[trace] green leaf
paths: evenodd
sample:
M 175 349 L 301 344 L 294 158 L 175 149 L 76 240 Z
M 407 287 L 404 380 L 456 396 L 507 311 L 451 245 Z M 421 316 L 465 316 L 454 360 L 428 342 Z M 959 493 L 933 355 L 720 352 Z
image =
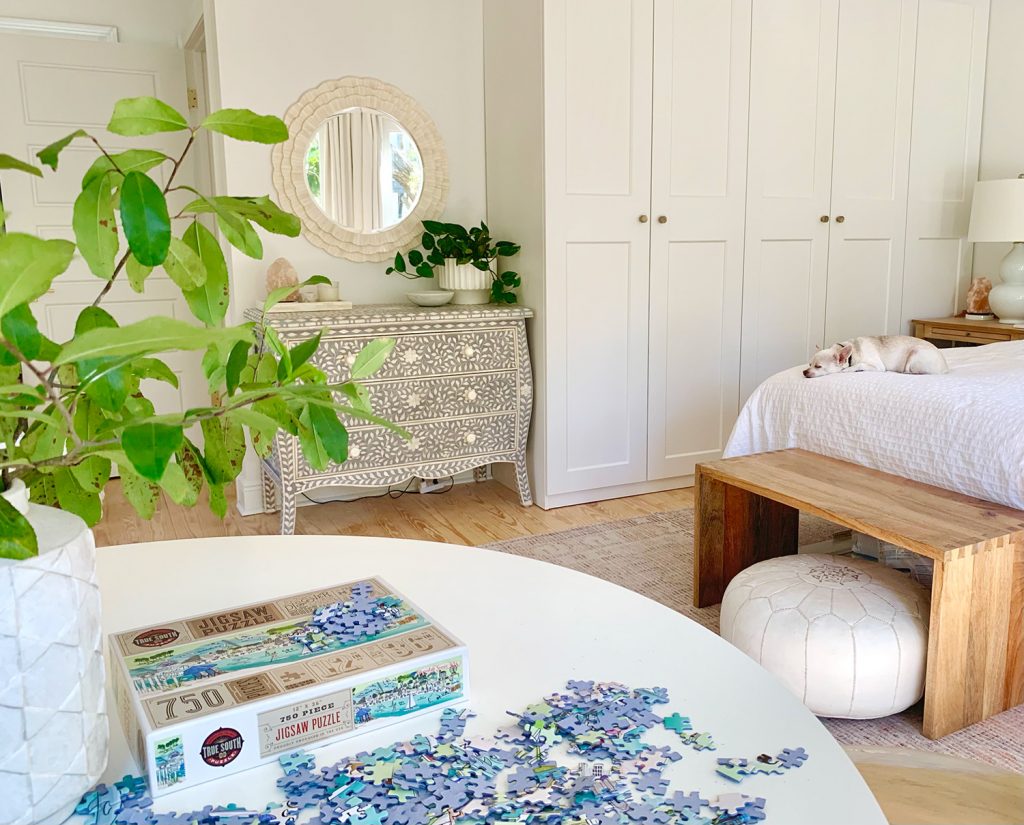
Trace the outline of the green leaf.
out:
M 293 286 L 289 286 L 281 287 L 271 291 L 268 295 L 263 306 L 263 312 L 266 312 L 293 292 L 301 288 L 317 284 L 330 284 L 331 282 L 328 278 L 322 275 L 315 275 Z
M 66 270 L 72 259 L 75 247 L 73 243 L 60 239 L 46 240 L 22 233 L 7 233 L 0 235 L 0 318 L 18 305 L 33 301 L 46 293 L 55 277 Z
M 206 465 L 215 483 L 226 483 L 234 480 L 241 470 L 245 451 L 244 430 L 240 424 L 220 418 L 204 419 L 200 424 L 204 437 L 204 456 Z
M 180 464 L 172 462 L 168 464 L 164 474 L 160 480 L 159 485 L 170 497 L 177 504 L 188 507 L 194 506 L 198 499 L 198 490 L 193 487 Z
M 121 444 L 135 471 L 142 477 L 151 481 L 159 481 L 163 475 L 170 458 L 181 445 L 183 438 L 183 428 L 179 425 L 150 422 L 146 422 L 125 428 L 121 437 Z
M 81 192 L 74 203 L 73 214 L 73 228 L 79 250 L 94 275 L 108 281 L 113 274 L 119 243 L 118 227 L 115 220 L 110 181 L 106 174 L 95 178 Z
M 58 502 L 63 510 L 74 513 L 83 519 L 89 527 L 94 526 L 100 519 L 102 511 L 101 501 L 98 492 L 83 489 L 68 468 L 60 467 L 54 473 L 54 480 Z
M 370 376 L 378 371 L 391 353 L 396 343 L 395 339 L 387 338 L 382 338 L 369 343 L 359 352 L 352 367 L 350 376 L 352 380 L 360 380 Z
M 423 263 L 424 259 L 423 253 L 418 250 L 413 250 L 409 252 L 408 257 L 409 263 L 415 267 Z
M 325 451 L 332 460 L 338 463 L 342 463 L 347 459 L 348 447 L 348 432 L 334 411 L 324 406 L 315 405 L 309 407 L 309 421 Z
M 26 518 L 9 502 L 0 496 L 0 558 L 19 560 L 26 559 L 38 555 L 38 543 L 36 534 Z
M 89 455 L 80 463 L 71 467 L 70 471 L 80 486 L 86 491 L 97 492 L 103 489 L 110 477 L 111 463 L 109 459 L 100 455 Z M 76 405 L 73 419 L 75 432 L 81 440 L 86 442 L 99 440 L 101 433 L 106 421 L 100 406 L 88 398 L 80 398 Z
M 84 386 L 84 393 L 109 412 L 118 413 L 124 405 L 128 396 L 131 373 L 127 365 L 118 365 L 116 358 L 82 358 L 77 365 L 79 377 Z M 75 332 L 76 339 L 89 333 L 110 334 L 119 327 L 116 320 L 108 313 L 100 307 L 87 306 L 79 315 L 76 321 Z
M 93 180 L 110 172 L 118 172 L 122 175 L 132 171 L 145 172 L 171 159 L 163 153 L 156 150 L 146 149 L 130 149 L 110 156 L 102 155 L 96 159 L 83 176 L 82 189 L 86 188 Z
M 226 516 L 227 510 L 227 502 L 225 490 L 226 484 L 211 483 L 209 486 L 209 506 L 211 511 L 215 515 L 222 519 Z
M 148 520 L 153 517 L 159 497 L 159 486 L 141 477 L 126 466 L 118 465 L 121 478 L 122 491 L 125 497 L 141 517 Z
M 249 257 L 258 260 L 263 258 L 263 245 L 259 236 L 248 219 L 229 213 L 218 212 L 216 218 L 218 226 L 225 237 L 231 245 Z
M 248 362 L 250 346 L 247 342 L 238 342 L 232 347 L 226 363 L 225 374 L 225 382 L 229 395 L 234 393 L 238 386 L 242 370 Z
M 181 239 L 171 237 L 169 247 L 163 265 L 164 269 L 173 282 L 184 292 L 195 290 L 203 285 L 207 275 L 201 259 L 191 246 Z
M 165 198 L 158 185 L 146 175 L 140 172 L 131 172 L 126 175 L 121 187 L 120 213 L 123 229 L 130 248 L 139 263 L 148 266 L 156 266 L 162 264 L 167 256 L 171 238 L 170 220 Z
M 184 234 L 183 240 L 195 253 L 205 270 L 206 278 L 201 287 L 183 292 L 194 316 L 208 326 L 218 326 L 225 317 L 229 303 L 229 286 L 227 266 L 220 246 L 213 234 L 198 221 L 194 221 Z
M 0 170 L 10 169 L 29 173 L 38 177 L 43 177 L 42 171 L 36 167 L 7 154 L 0 153 Z M 1 550 L 0 557 L 4 557 Z
M 428 262 L 423 262 L 416 267 L 417 276 L 421 278 L 431 278 L 435 275 L 432 267 Z
M 58 365 L 98 357 L 135 355 L 140 356 L 152 353 L 174 350 L 194 350 L 203 349 L 212 344 L 239 341 L 252 342 L 251 332 L 248 326 L 205 329 L 171 318 L 156 316 L 113 330 L 93 330 L 85 333 L 68 342 L 54 362 Z
M 317 470 L 324 470 L 327 465 L 329 458 L 325 448 L 312 423 L 310 413 L 311 406 L 306 406 L 299 415 L 299 441 L 303 454 L 310 466 Z
M 107 126 L 107 130 L 115 134 L 126 136 L 140 136 L 164 132 L 181 131 L 189 128 L 186 118 L 169 105 L 153 97 L 122 98 L 115 105 L 111 119 Z
M 447 232 L 446 228 L 448 225 L 442 222 L 430 220 L 424 220 L 422 223 L 425 230 L 435 236 Z
M 270 144 L 280 143 L 288 139 L 287 126 L 277 117 L 266 115 L 259 115 L 247 109 L 223 109 L 209 114 L 202 123 L 202 127 L 239 140 Z
M 203 462 L 198 450 L 189 439 L 185 438 L 175 457 L 177 465 L 181 467 L 183 474 L 191 492 L 189 497 L 193 503 L 197 500 L 206 476 Z
M 291 368 L 293 372 L 306 362 L 316 351 L 320 343 L 322 335 L 322 329 L 313 337 L 303 341 L 291 348 L 290 353 Z
M 406 270 L 406 263 L 404 258 L 401 253 L 397 253 L 394 262 L 394 270 L 400 273 L 404 273 Z
M 435 240 L 432 234 L 428 232 L 424 232 L 421 238 L 421 244 L 424 249 L 428 250 L 433 250 L 435 246 Z
M 296 215 L 283 210 L 267 196 L 247 197 L 216 196 L 200 198 L 187 205 L 183 211 L 199 213 L 210 212 L 220 213 L 225 212 L 249 219 L 270 232 L 296 238 L 301 232 L 301 223 Z
M 5 339 L 19 350 L 28 360 L 35 360 L 39 355 L 43 344 L 44 338 L 40 332 L 35 318 L 32 313 L 28 304 L 21 304 L 5 315 L 0 322 L 0 329 Z
M 131 370 L 137 377 L 161 381 L 167 383 L 176 388 L 179 386 L 178 376 L 163 362 L 154 358 L 140 358 L 132 361 Z
M 264 457 L 269 454 L 275 436 L 279 428 L 278 421 L 254 409 L 243 407 L 232 411 L 228 414 L 230 419 L 249 428 L 251 441 L 256 452 Z
M 51 144 L 39 151 L 37 155 L 41 163 L 48 166 L 53 170 L 57 170 L 59 154 L 65 148 L 76 138 L 89 136 L 85 130 L 79 129 Z
M 130 285 L 135 292 L 142 293 L 144 288 L 144 283 L 154 268 L 140 264 L 133 254 L 129 254 L 126 263 L 126 272 Z

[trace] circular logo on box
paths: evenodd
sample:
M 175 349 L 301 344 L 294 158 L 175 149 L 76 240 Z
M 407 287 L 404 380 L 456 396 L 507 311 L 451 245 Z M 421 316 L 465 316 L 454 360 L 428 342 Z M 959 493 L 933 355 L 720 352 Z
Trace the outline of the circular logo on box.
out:
M 206 737 L 201 748 L 200 755 L 204 762 L 213 767 L 224 767 L 236 759 L 240 753 L 244 744 L 242 736 L 237 730 L 230 728 L 219 728 Z
M 179 632 L 173 629 L 167 628 L 156 628 L 140 634 L 133 639 L 133 645 L 140 647 L 159 647 L 176 641 L 179 637 Z

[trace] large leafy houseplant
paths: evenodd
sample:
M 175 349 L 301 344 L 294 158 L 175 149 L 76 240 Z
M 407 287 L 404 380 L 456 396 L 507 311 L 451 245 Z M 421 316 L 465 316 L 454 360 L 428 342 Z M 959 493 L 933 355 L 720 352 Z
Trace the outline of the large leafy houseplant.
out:
M 266 456 L 279 429 L 297 436 L 307 460 L 316 468 L 347 457 L 348 432 L 340 415 L 391 426 L 371 414 L 365 390 L 354 382 L 371 374 L 384 362 L 394 342 L 386 339 L 368 344 L 356 361 L 349 382 L 334 386 L 310 361 L 319 344 L 320 334 L 288 348 L 268 326 L 259 341 L 253 324 L 224 325 L 229 299 L 228 269 L 219 241 L 202 220 L 213 220 L 228 243 L 252 258 L 262 258 L 262 242 L 253 224 L 271 233 L 297 237 L 300 221 L 266 196 L 210 196 L 180 182 L 178 174 L 201 128 L 230 138 L 272 145 L 288 138 L 283 121 L 242 109 L 225 109 L 210 114 L 199 127 L 191 127 L 181 114 L 157 98 L 122 99 L 115 106 L 107 131 L 129 137 L 181 131 L 184 145 L 175 158 L 146 147 L 110 153 L 86 130 L 78 130 L 38 152 L 38 161 L 56 172 L 61 151 L 73 141 L 91 141 L 101 153 L 85 174 L 72 212 L 75 243 L 14 232 L 0 234 L 0 490 L 23 479 L 34 502 L 72 511 L 93 526 L 101 516 L 101 494 L 116 466 L 126 498 L 143 518 L 152 517 L 161 489 L 176 503 L 192 507 L 206 486 L 211 509 L 222 517 L 226 511 L 225 487 L 240 473 L 248 429 L 255 451 Z M 40 332 L 31 306 L 68 267 L 76 249 L 97 279 L 97 298 L 79 314 L 70 339 L 53 342 Z M 198 324 L 158 315 L 121 327 L 101 304 L 119 277 L 140 294 L 155 267 L 161 267 L 182 292 Z M 177 385 L 177 376 L 159 356 L 170 351 L 203 351 L 202 364 L 210 395 L 209 405 L 160 415 L 142 390 L 144 378 Z M 0 557 L 23 559 L 38 553 L 37 539 L 24 515 L 0 497 Z M 43 177 L 40 167 L 0 153 L 0 169 Z M 269 295 L 265 310 L 292 291 L 288 286 Z M 188 225 L 179 236 L 172 231 L 177 220 Z M 149 173 L 164 169 L 163 186 Z M 167 205 L 176 198 L 184 202 L 179 209 Z M 197 425 L 203 438 L 189 437 Z M 0 231 L 5 218 L 0 204 Z
M 493 239 L 485 222 L 469 229 L 457 223 L 447 223 L 423 220 L 424 231 L 421 237 L 421 249 L 413 249 L 405 255 L 397 253 L 393 266 L 387 267 L 386 274 L 397 273 L 409 278 L 434 278 L 434 267 L 444 265 L 445 260 L 453 260 L 460 265 L 468 264 L 491 275 L 491 300 L 496 303 L 517 303 L 517 295 L 513 290 L 521 285 L 521 277 L 514 271 L 499 272 L 498 258 L 511 257 L 519 253 L 521 247 L 513 242 Z

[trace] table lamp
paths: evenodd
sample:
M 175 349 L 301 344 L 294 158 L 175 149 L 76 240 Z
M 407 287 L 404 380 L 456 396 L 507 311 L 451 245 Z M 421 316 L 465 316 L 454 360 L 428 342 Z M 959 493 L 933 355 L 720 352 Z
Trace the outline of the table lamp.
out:
M 971 242 L 1013 242 L 1012 250 L 1002 259 L 999 273 L 1003 282 L 994 287 L 989 295 L 989 302 L 1000 322 L 1008 324 L 1024 324 L 1024 174 L 1015 179 L 980 181 L 975 185 L 968 238 Z

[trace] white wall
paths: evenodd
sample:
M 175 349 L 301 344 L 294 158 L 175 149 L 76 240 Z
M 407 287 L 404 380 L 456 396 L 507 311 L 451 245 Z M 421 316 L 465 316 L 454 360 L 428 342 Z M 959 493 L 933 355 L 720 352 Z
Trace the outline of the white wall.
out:
M 281 116 L 301 94 L 325 80 L 350 75 L 372 76 L 396 85 L 419 102 L 436 122 L 447 147 L 451 183 L 446 217 L 462 222 L 475 222 L 486 217 L 482 28 L 482 4 L 477 0 L 349 0 L 343 3 L 321 0 L 286 3 L 274 0 L 207 0 L 207 45 L 220 97 L 210 94 L 215 106 L 250 108 L 258 112 Z M 236 252 L 232 256 L 235 313 L 263 299 L 266 265 L 281 255 L 291 260 L 303 278 L 319 273 L 340 281 L 343 298 L 359 303 L 403 301 L 412 283 L 397 275 L 385 276 L 386 263 L 354 263 L 328 255 L 301 238 L 264 237 L 264 261 L 253 261 Z M 273 194 L 270 153 L 266 146 L 225 141 L 223 161 L 224 184 L 228 193 Z
M 979 176 L 981 180 L 1017 177 L 1024 170 L 1024 54 L 1020 40 L 1024 27 L 1024 0 L 991 0 L 991 10 Z M 1009 249 L 1009 244 L 975 244 L 973 271 L 975 275 L 986 275 L 997 283 L 999 262 Z
M 201 0 L 88 0 L 0 0 L 0 16 L 117 26 L 121 43 L 155 43 L 174 46 L 180 45 L 179 38 L 187 38 L 200 14 Z

